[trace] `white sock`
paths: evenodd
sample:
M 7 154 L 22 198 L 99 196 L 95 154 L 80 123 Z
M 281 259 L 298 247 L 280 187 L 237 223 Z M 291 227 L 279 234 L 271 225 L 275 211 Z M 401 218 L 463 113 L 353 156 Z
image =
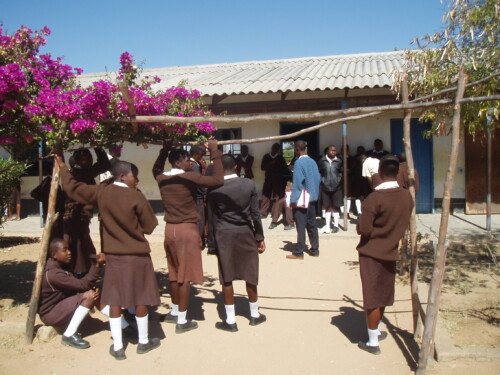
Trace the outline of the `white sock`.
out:
M 379 321 L 378 328 L 377 327 L 378 333 L 379 336 L 381 333 L 382 321 Z
M 323 208 L 322 213 L 322 217 L 325 218 L 325 214 L 326 212 Z
M 340 216 L 338 212 L 333 212 L 333 223 L 335 227 L 338 227 L 339 221 L 339 216 Z
M 177 317 L 177 324 L 185 324 L 187 321 L 186 316 L 187 314 L 187 310 L 186 310 L 183 312 L 179 311 Z
M 107 305 L 101 309 L 100 312 L 104 315 L 108 317 L 110 316 L 110 305 Z
M 101 312 L 101 313 L 109 318 L 110 314 L 110 307 L 111 306 L 107 305 L 99 311 Z M 121 316 L 121 328 L 124 329 L 128 327 L 129 325 L 129 324 L 123 316 Z
M 64 333 L 64 336 L 69 337 L 75 334 L 79 326 L 83 320 L 87 315 L 88 314 L 90 309 L 81 305 L 75 310 L 75 311 L 67 328 Z
M 351 200 L 349 198 L 347 201 L 346 207 L 347 205 L 347 213 L 351 212 L 350 211 L 351 204 Z
M 356 207 L 358 215 L 362 214 L 361 213 L 361 201 L 360 199 L 356 199 L 355 202 Z
M 331 211 L 327 211 L 329 212 L 325 212 L 325 226 L 328 230 L 330 229 L 331 221 Z
M 137 317 L 136 315 L 136 319 L 138 330 L 139 343 L 142 344 L 147 344 L 148 342 L 148 314 L 147 314 L 143 317 Z
M 172 303 L 171 306 L 171 315 L 174 316 L 178 316 L 179 312 L 179 305 L 175 304 Z
M 258 301 L 254 302 L 249 302 L 250 308 L 251 317 L 256 318 L 258 318 L 260 315 L 259 310 Z
M 113 340 L 113 344 L 114 348 L 115 351 L 119 350 L 123 348 L 122 334 L 121 323 L 121 317 L 113 318 L 110 317 L 109 320 L 110 328 Z
M 341 206 L 340 208 L 340 212 L 343 213 L 344 213 L 344 206 Z
M 236 323 L 235 318 L 235 308 L 234 304 L 232 305 L 225 305 L 226 317 L 226 321 L 228 324 L 232 324 Z
M 369 340 L 367 343 L 368 346 L 377 346 L 379 345 L 378 338 L 379 332 L 378 334 L 378 329 L 373 329 L 375 330 L 368 329 L 368 334 Z

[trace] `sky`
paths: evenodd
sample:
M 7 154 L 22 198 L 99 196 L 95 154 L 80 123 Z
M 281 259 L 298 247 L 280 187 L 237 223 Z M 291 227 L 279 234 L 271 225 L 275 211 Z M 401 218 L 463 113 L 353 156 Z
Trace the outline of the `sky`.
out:
M 397 49 L 416 48 L 409 43 L 416 37 L 436 32 L 442 27 L 441 19 L 447 7 L 438 0 L 195 0 L 120 0 L 81 1 L 67 0 L 3 0 L 0 9 L 0 22 L 5 33 L 14 33 L 22 24 L 36 31 L 47 25 L 52 31 L 41 53 L 51 53 L 52 57 L 63 57 L 66 64 L 84 69 L 84 73 L 114 71 L 119 68 L 119 55 L 127 50 L 143 68 L 154 68 L 304 57 L 391 51 Z

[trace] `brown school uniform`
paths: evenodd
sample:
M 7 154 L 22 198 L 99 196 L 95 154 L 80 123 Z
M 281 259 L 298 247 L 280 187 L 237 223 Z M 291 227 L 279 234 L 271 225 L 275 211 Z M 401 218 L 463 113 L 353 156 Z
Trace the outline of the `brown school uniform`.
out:
M 254 285 L 258 284 L 259 261 L 257 241 L 264 240 L 263 230 L 259 210 L 259 199 L 256 187 L 253 181 L 234 176 L 234 178 L 226 179 L 224 185 L 211 191 L 208 196 L 209 206 L 209 247 L 216 250 L 219 268 L 219 276 L 221 284 L 237 280 L 243 280 Z
M 83 293 L 89 290 L 94 286 L 99 274 L 99 269 L 93 265 L 87 274 L 82 278 L 78 279 L 69 272 L 61 267 L 58 262 L 51 258 L 47 260 L 43 276 L 40 299 L 38 310 L 40 318 L 44 324 L 51 326 L 62 326 L 69 322 L 76 309 L 81 303 L 83 299 Z
M 74 273 L 84 273 L 88 272 L 91 262 L 90 257 L 96 254 L 96 249 L 91 239 L 89 227 L 91 218 L 93 217 L 93 212 L 94 206 L 88 203 L 84 204 L 79 203 L 67 196 L 65 204 L 65 210 L 63 220 L 63 238 L 69 245 L 69 247 L 73 253 L 72 262 L 72 268 Z M 95 185 L 95 178 L 110 169 L 110 164 L 107 155 L 103 150 L 95 149 L 97 157 L 97 162 L 90 167 L 83 169 L 76 166 L 72 168 L 71 173 L 75 180 L 90 185 Z
M 158 222 L 152 208 L 142 193 L 133 189 L 114 184 L 88 185 L 74 180 L 68 171 L 65 165 L 61 169 L 61 176 L 64 190 L 68 196 L 80 203 L 96 204 L 100 210 L 103 226 L 103 241 L 106 245 L 105 251 L 106 257 L 106 270 L 104 278 L 101 303 L 113 306 L 132 307 L 139 305 L 156 305 L 160 303 L 158 288 L 150 255 L 151 250 L 145 235 L 152 233 Z
M 400 187 L 385 189 L 375 190 L 363 201 L 362 210 L 357 229 L 361 236 L 357 249 L 359 253 L 360 269 L 363 293 L 363 308 L 368 309 L 392 305 L 394 301 L 395 268 L 398 257 L 398 244 L 408 224 L 413 206 L 413 201 L 408 191 Z
M 222 152 L 216 151 L 212 154 L 214 176 L 204 176 L 195 172 L 184 172 L 180 174 L 170 175 L 163 173 L 165 162 L 168 156 L 168 151 L 162 149 L 153 167 L 153 175 L 158 183 L 165 211 L 164 219 L 166 223 L 165 230 L 165 240 L 164 244 L 166 253 L 170 281 L 203 283 L 203 273 L 200 246 L 200 236 L 197 228 L 200 217 L 196 201 L 196 194 L 198 187 L 217 187 L 223 184 L 223 171 L 220 159 Z
M 409 175 L 409 170 L 407 162 L 402 162 L 399 164 L 399 168 L 397 178 L 398 185 L 406 189 L 409 189 L 410 184 Z M 417 194 L 419 189 L 419 175 L 417 170 L 415 168 L 414 172 L 415 182 L 414 188 L 415 186 L 415 194 Z

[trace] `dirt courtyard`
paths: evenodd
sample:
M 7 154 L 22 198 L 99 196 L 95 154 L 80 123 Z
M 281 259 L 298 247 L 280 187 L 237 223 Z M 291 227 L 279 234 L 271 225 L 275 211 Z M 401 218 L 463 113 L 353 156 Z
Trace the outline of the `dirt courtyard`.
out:
M 248 324 L 249 309 L 245 294 L 244 282 L 235 282 L 237 323 L 240 332 L 231 333 L 215 330 L 215 323 L 225 316 L 218 278 L 216 258 L 203 252 L 205 283 L 193 287 L 187 316 L 199 322 L 199 329 L 176 336 L 174 324 L 159 323 L 157 314 L 167 312 L 170 301 L 167 285 L 167 272 L 161 235 L 150 235 L 153 261 L 161 290 L 162 305 L 150 311 L 150 337 L 161 338 L 161 348 L 144 355 L 136 355 L 136 344 L 131 343 L 126 347 L 127 361 L 117 361 L 108 354 L 111 339 L 107 319 L 98 312 L 92 313 L 79 329 L 92 346 L 88 350 L 78 350 L 60 345 L 60 335 L 45 343 L 35 340 L 32 345 L 24 345 L 24 328 L 34 272 L 40 246 L 37 239 L 4 236 L 0 242 L 0 374 L 108 374 L 112 371 L 123 374 L 141 373 L 206 374 L 412 374 L 418 359 L 418 347 L 411 332 L 411 306 L 409 286 L 405 278 L 398 278 L 395 305 L 386 309 L 385 328 L 389 333 L 389 338 L 381 343 L 382 355 L 374 356 L 358 349 L 357 342 L 366 339 L 366 333 L 356 247 L 357 238 L 332 235 L 320 235 L 320 258 L 305 256 L 304 260 L 286 260 L 285 256 L 295 243 L 295 232 L 275 231 L 266 238 L 267 251 L 260 256 L 260 278 L 259 289 L 261 313 L 267 315 L 268 321 L 254 328 Z M 446 284 L 441 316 L 451 316 L 448 323 L 451 334 L 458 345 L 483 345 L 500 350 L 499 314 L 498 272 L 488 275 L 482 266 L 468 273 L 454 266 L 450 272 L 460 272 Z M 497 374 L 500 369 L 500 362 L 481 362 L 466 359 L 457 361 L 438 363 L 429 368 L 428 374 Z M 423 253 L 422 274 L 423 282 L 428 272 L 429 260 Z M 475 309 L 487 317 L 467 313 Z M 477 308 L 481 300 L 485 309 Z M 473 264 L 479 255 L 470 259 Z

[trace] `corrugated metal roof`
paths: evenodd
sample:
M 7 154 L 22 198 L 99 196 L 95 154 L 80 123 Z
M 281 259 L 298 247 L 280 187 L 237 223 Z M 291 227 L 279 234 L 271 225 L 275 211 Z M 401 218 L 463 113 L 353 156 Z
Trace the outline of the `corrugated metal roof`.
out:
M 154 88 L 165 89 L 177 85 L 182 80 L 187 81 L 188 88 L 199 90 L 205 96 L 243 94 L 314 91 L 323 90 L 386 87 L 392 86 L 392 69 L 400 69 L 403 64 L 403 52 L 398 50 L 393 52 L 355 54 L 275 60 L 257 61 L 178 67 L 171 67 L 151 69 L 144 69 L 143 76 L 159 76 L 162 81 Z M 105 77 L 105 73 L 83 74 L 79 79 L 83 86 Z

